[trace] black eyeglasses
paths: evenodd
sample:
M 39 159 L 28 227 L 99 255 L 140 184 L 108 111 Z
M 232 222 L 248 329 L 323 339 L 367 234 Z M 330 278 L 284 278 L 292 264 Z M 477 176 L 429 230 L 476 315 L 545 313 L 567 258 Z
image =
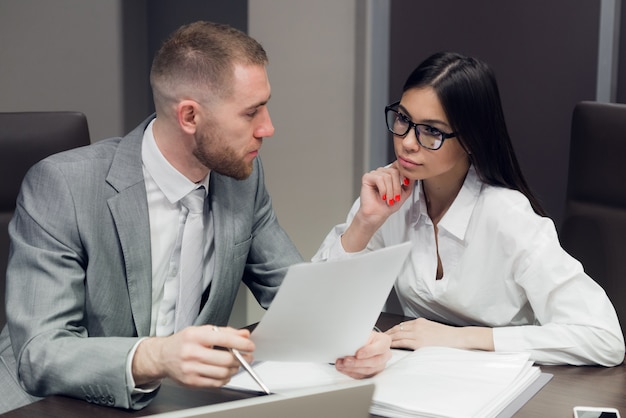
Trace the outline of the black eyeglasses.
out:
M 385 107 L 386 122 L 388 130 L 395 135 L 402 137 L 407 135 L 411 128 L 415 129 L 416 138 L 419 144 L 425 148 L 433 150 L 440 149 L 445 139 L 456 137 L 457 133 L 446 133 L 430 125 L 414 123 L 409 117 L 398 110 L 400 101 Z

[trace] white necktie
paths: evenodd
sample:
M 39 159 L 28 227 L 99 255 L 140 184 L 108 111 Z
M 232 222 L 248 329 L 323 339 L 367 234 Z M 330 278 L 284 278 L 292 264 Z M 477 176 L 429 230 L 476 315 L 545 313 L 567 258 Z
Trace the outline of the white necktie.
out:
M 175 333 L 187 326 L 192 325 L 198 315 L 203 290 L 202 284 L 204 265 L 204 251 L 205 241 L 204 220 L 204 186 L 194 190 L 181 199 L 182 209 L 186 217 L 183 227 L 183 233 L 180 254 L 179 291 L 176 303 L 175 316 Z

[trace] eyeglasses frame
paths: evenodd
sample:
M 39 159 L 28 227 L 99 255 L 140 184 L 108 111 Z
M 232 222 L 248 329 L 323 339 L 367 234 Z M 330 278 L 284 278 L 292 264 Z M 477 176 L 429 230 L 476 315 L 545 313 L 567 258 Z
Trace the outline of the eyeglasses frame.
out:
M 400 114 L 397 108 L 401 102 L 399 101 L 388 105 L 385 108 L 385 119 L 388 131 L 397 136 L 401 137 L 405 137 L 413 127 L 418 144 L 427 149 L 433 150 L 437 150 L 441 148 L 443 144 L 446 139 L 452 138 L 457 136 L 457 132 L 448 133 L 444 132 L 437 128 L 427 124 L 416 123 L 409 119 L 407 122 L 408 126 L 406 131 L 401 135 L 393 131 L 389 125 L 387 115 L 390 110 L 398 115 Z M 437 131 L 441 134 L 441 141 L 438 147 L 434 148 L 427 146 L 421 143 L 420 136 L 417 126 L 424 126 Z

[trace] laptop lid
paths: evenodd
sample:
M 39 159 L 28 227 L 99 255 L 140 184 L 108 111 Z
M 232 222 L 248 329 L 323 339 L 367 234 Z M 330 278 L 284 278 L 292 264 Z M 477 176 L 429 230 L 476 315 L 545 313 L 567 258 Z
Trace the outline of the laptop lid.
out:
M 200 407 L 153 415 L 149 417 L 168 418 L 238 418 L 244 417 L 265 418 L 315 418 L 324 417 L 363 418 L 368 417 L 374 391 L 374 382 L 361 380 L 338 384 L 292 391 L 286 394 L 274 394 Z

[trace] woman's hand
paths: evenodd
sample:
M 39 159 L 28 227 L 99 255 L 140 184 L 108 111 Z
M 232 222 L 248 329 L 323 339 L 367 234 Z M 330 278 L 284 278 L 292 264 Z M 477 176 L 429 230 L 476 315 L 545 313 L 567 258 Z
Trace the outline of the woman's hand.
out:
M 466 349 L 475 349 L 489 351 L 494 351 L 493 336 L 492 328 L 478 327 L 456 327 L 442 324 L 422 318 L 404 322 L 393 327 L 386 332 L 392 339 L 391 348 L 406 348 L 415 350 L 422 347 L 431 346 L 439 346 Z
M 398 162 L 396 161 L 389 166 L 376 169 L 365 174 L 362 178 L 360 197 L 361 201 L 361 211 L 365 217 L 382 218 L 381 225 L 388 216 L 397 211 L 404 202 L 412 193 L 414 181 L 402 176 L 398 168 Z
M 402 176 L 398 168 L 398 162 L 396 161 L 390 165 L 368 172 L 362 178 L 360 197 L 360 207 L 351 224 L 344 233 L 342 237 L 342 244 L 346 252 L 357 252 L 363 250 L 375 232 L 386 220 L 391 214 L 397 211 L 411 194 L 414 187 L 414 181 Z

